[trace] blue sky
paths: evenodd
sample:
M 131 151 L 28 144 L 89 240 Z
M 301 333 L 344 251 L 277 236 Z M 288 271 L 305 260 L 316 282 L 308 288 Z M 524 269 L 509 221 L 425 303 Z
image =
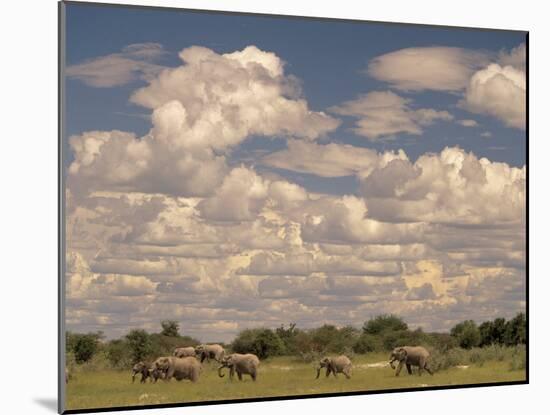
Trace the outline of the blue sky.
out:
M 387 89 L 387 85 L 365 73 L 369 60 L 389 52 L 410 47 L 447 46 L 487 51 L 495 53 L 513 48 L 525 41 L 525 33 L 520 32 L 465 29 L 365 22 L 347 22 L 232 14 L 220 14 L 154 9 L 138 9 L 69 4 L 67 11 L 67 65 L 78 64 L 86 60 L 118 52 L 127 45 L 148 42 L 160 43 L 168 53 L 159 62 L 166 66 L 177 66 L 180 62 L 176 54 L 184 48 L 194 45 L 206 46 L 219 53 L 233 52 L 252 44 L 263 50 L 274 52 L 286 62 L 286 72 L 301 79 L 304 94 L 311 108 L 320 111 L 370 91 Z M 456 107 L 457 97 L 448 93 L 424 91 L 405 94 L 421 105 L 450 111 L 456 118 L 475 119 L 481 126 L 471 129 L 455 124 L 437 124 L 427 128 L 422 136 L 402 135 L 396 140 L 371 143 L 349 132 L 353 120 L 344 118 L 341 126 L 331 134 L 332 140 L 382 150 L 403 148 L 412 159 L 428 151 L 439 152 L 446 146 L 457 145 L 480 156 L 518 166 L 525 164 L 525 131 L 507 128 L 499 121 L 489 116 L 468 113 Z M 139 135 L 145 134 L 151 126 L 149 120 L 135 116 L 148 113 L 143 109 L 127 101 L 131 92 L 144 83 L 139 81 L 113 88 L 92 88 L 75 79 L 68 79 L 67 86 L 67 130 L 69 135 L 95 129 L 116 129 L 132 131 Z M 262 144 L 276 148 L 284 147 L 284 141 L 269 143 L 264 140 L 254 143 L 253 139 L 242 145 L 242 150 Z M 478 136 L 482 131 L 489 131 L 493 135 L 489 139 Z

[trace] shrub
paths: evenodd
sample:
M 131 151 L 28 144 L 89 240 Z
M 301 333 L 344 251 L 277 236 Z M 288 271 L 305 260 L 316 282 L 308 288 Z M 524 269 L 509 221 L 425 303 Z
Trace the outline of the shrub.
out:
M 379 337 L 365 333 L 362 333 L 353 346 L 353 351 L 356 353 L 363 354 L 380 350 L 382 349 L 382 345 Z
M 511 320 L 506 323 L 504 333 L 504 343 L 509 346 L 517 345 L 526 343 L 526 319 L 524 313 L 519 313 Z
M 81 364 L 90 360 L 98 352 L 100 345 L 100 340 L 103 336 L 102 332 L 82 334 L 72 333 L 68 332 L 66 338 L 66 352 L 73 352 L 76 363 Z
M 140 361 L 144 360 L 152 355 L 152 343 L 148 333 L 144 330 L 138 329 L 133 329 L 126 335 L 126 339 L 130 353 L 131 363 L 134 364 Z
M 512 358 L 510 364 L 510 370 L 525 370 L 526 368 L 526 347 L 523 345 L 517 345 L 513 350 Z
M 161 333 L 163 336 L 172 337 L 179 337 L 179 323 L 173 320 L 165 320 L 161 322 L 161 325 L 162 329 Z
M 391 314 L 384 314 L 376 316 L 368 321 L 363 325 L 363 332 L 369 334 L 380 334 L 387 331 L 403 331 L 408 329 L 407 324 L 399 317 L 395 315 Z
M 127 368 L 131 365 L 131 357 L 128 344 L 125 340 L 117 339 L 111 341 L 106 345 L 105 350 L 106 357 L 110 364 L 112 368 L 118 369 Z
M 239 334 L 232 343 L 232 350 L 237 353 L 252 353 L 257 355 L 260 359 L 264 359 L 268 357 L 284 354 L 285 350 L 284 344 L 277 334 L 271 330 L 266 328 L 261 328 L 257 329 L 247 329 L 239 333 Z
M 459 346 L 466 349 L 470 349 L 479 345 L 481 340 L 481 336 L 479 330 L 477 326 L 473 320 L 466 320 L 454 326 L 451 330 L 451 335 L 457 339 Z

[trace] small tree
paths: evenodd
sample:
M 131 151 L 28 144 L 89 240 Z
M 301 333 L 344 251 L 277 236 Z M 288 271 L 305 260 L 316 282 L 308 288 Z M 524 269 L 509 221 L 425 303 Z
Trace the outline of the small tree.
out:
M 495 341 L 493 337 L 493 322 L 489 321 L 486 321 L 479 325 L 480 339 L 480 344 L 479 344 L 481 347 L 491 345 L 491 344 L 495 343 Z
M 127 334 L 126 338 L 130 352 L 132 363 L 136 363 L 143 360 L 150 355 L 152 350 L 152 346 L 150 338 L 148 334 L 145 330 L 139 329 L 134 329 Z
M 179 331 L 179 323 L 175 321 L 171 320 L 165 320 L 161 322 L 162 329 L 161 334 L 168 337 L 178 337 L 180 336 Z
M 100 340 L 103 336 L 103 332 L 89 333 L 85 334 L 73 333 L 68 332 L 66 338 L 67 343 L 66 348 L 67 352 L 72 352 L 74 355 L 76 363 L 81 364 L 90 361 L 99 349 L 100 345 Z
M 467 349 L 478 346 L 480 344 L 481 338 L 480 332 L 476 324 L 473 320 L 466 320 L 454 326 L 451 330 L 451 335 L 457 339 L 460 347 Z
M 232 350 L 237 353 L 252 353 L 257 355 L 260 359 L 264 359 L 268 357 L 284 354 L 285 350 L 284 344 L 277 334 L 271 330 L 266 328 L 261 328 L 257 329 L 247 329 L 239 333 L 239 334 L 232 343 Z
M 407 324 L 399 317 L 395 315 L 391 314 L 384 314 L 376 316 L 368 321 L 363 325 L 363 332 L 369 334 L 375 335 L 380 334 L 387 331 L 398 331 L 407 330 L 408 328 Z
M 526 344 L 526 319 L 524 313 L 519 313 L 511 320 L 506 323 L 504 337 L 504 341 L 506 345 L 513 346 L 511 345 Z

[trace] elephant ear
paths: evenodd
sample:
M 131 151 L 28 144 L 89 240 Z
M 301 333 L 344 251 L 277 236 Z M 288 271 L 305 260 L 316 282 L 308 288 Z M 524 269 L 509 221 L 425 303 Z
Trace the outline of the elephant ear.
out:
M 399 349 L 399 352 L 402 357 L 405 358 L 407 357 L 407 353 L 408 354 L 406 349 L 402 347 L 402 348 Z

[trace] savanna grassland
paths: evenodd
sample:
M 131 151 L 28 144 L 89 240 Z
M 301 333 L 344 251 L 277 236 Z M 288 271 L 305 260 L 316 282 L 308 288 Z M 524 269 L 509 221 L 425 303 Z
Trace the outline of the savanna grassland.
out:
M 223 378 L 218 377 L 215 362 L 203 364 L 203 370 L 199 381 L 194 384 L 186 380 L 178 382 L 173 379 L 169 382 L 160 381 L 155 384 L 148 381 L 144 384 L 139 384 L 139 376 L 132 385 L 130 372 L 119 370 L 101 370 L 79 371 L 74 374 L 67 386 L 67 409 L 75 409 L 191 402 L 248 398 L 359 391 L 370 391 L 388 389 L 467 384 L 519 381 L 525 380 L 524 351 L 511 350 L 503 352 L 475 354 L 475 351 L 459 357 L 460 363 L 470 363 L 443 368 L 450 363 L 441 356 L 434 356 L 434 365 L 441 366 L 432 377 L 426 373 L 419 377 L 416 372 L 409 376 L 404 369 L 399 377 L 395 377 L 394 372 L 387 364 L 388 358 L 387 353 L 372 353 L 365 355 L 355 355 L 352 360 L 354 367 L 351 379 L 347 379 L 341 374 L 336 378 L 332 377 L 326 378 L 323 370 L 319 379 L 315 379 L 315 362 L 306 363 L 294 357 L 283 356 L 270 358 L 261 362 L 258 379 L 255 383 L 246 375 L 241 383 L 236 378 L 231 382 L 227 375 Z

